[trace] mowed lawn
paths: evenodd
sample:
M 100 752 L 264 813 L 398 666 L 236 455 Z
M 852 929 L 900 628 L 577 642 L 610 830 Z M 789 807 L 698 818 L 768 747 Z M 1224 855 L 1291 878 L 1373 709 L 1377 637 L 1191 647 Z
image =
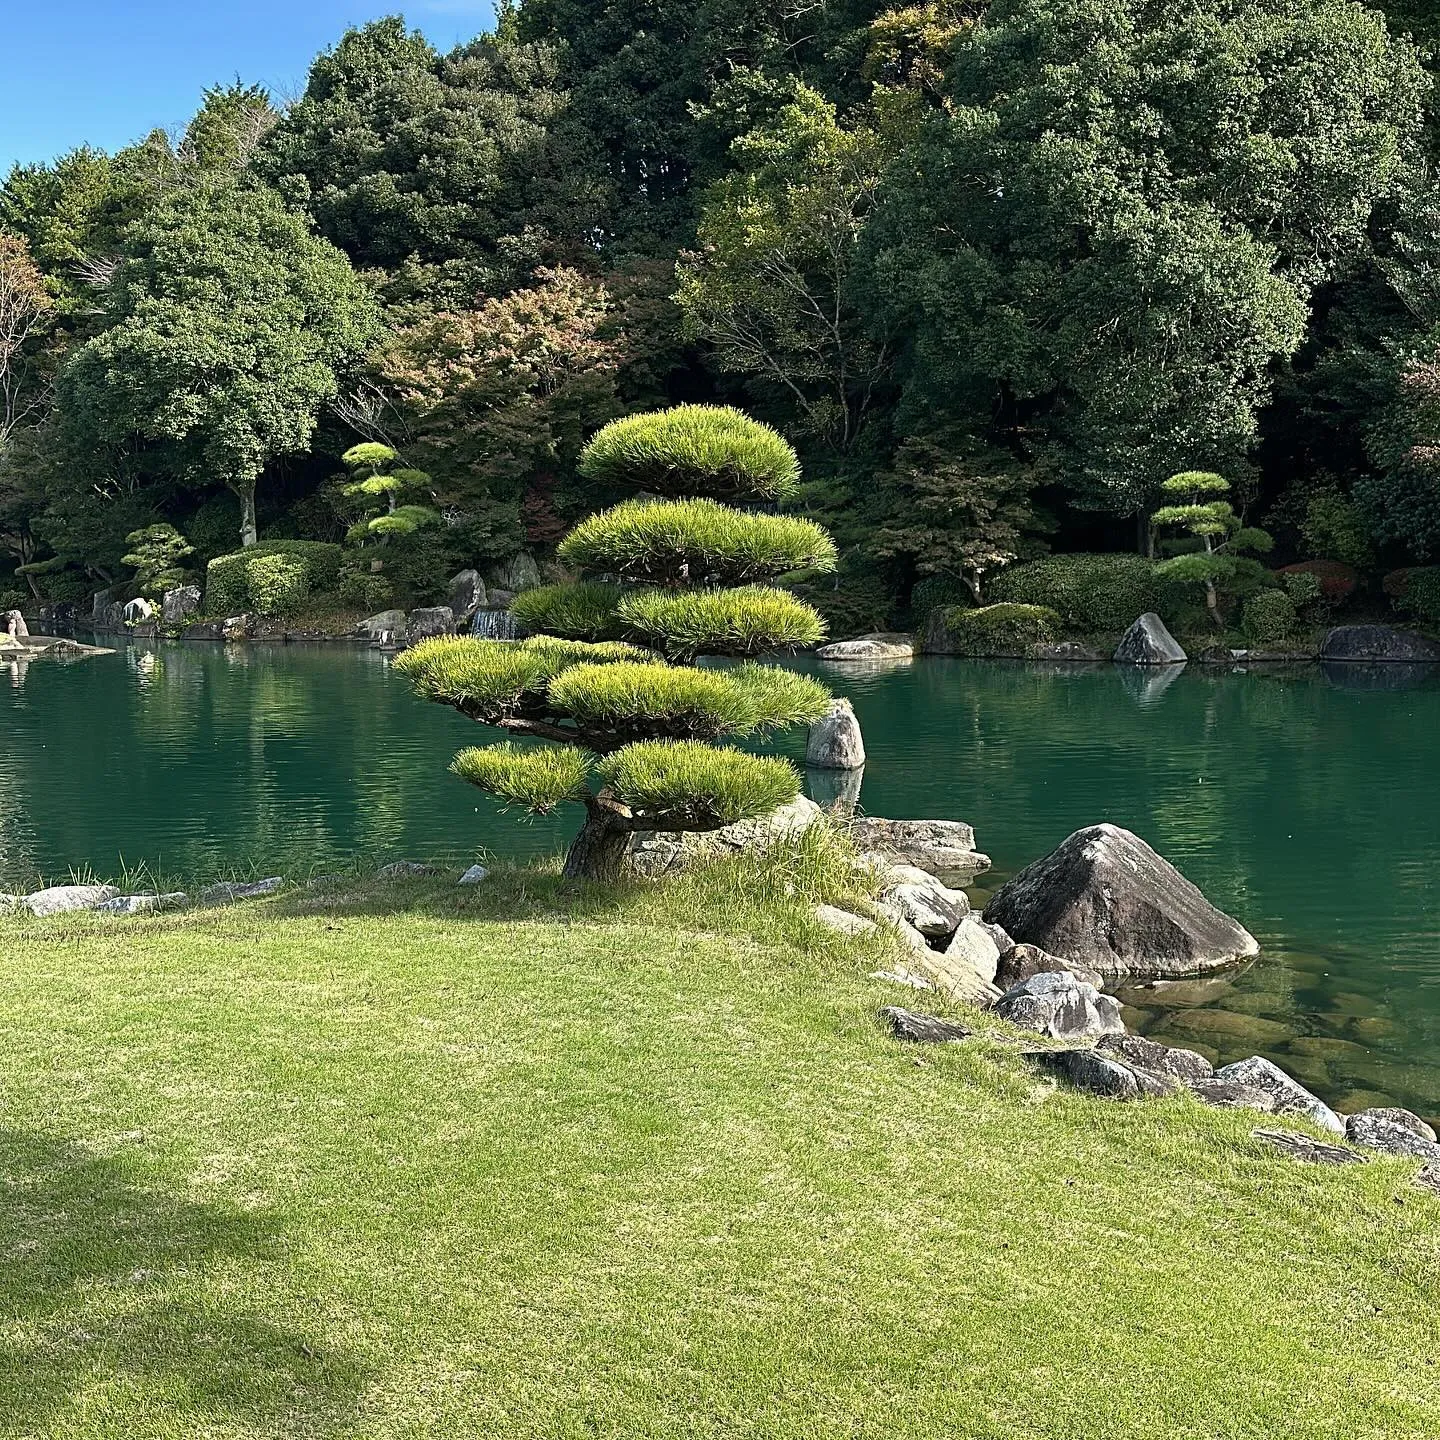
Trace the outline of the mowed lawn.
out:
M 1249 1136 L 1256 1117 L 1205 1111 L 1185 1099 L 1124 1106 L 1053 1091 L 999 1044 L 907 1048 L 883 1032 L 876 1008 L 904 996 L 866 976 L 876 960 L 820 938 L 793 911 L 707 906 L 683 885 L 633 901 L 571 900 L 554 880 L 508 876 L 469 896 L 438 882 L 153 919 L 0 920 L 0 1436 L 9 1437 L 453 1436 L 798 1437 L 1427 1437 L 1440 1434 L 1440 1200 L 1412 1187 L 1413 1162 L 1324 1170 L 1281 1159 Z

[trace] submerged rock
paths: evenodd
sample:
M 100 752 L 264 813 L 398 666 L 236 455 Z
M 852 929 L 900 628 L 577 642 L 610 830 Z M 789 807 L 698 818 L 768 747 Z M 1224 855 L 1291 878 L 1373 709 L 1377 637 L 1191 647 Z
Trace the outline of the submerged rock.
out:
M 1327 634 L 1319 654 L 1323 662 L 1378 662 L 1407 663 L 1440 661 L 1440 645 L 1418 634 L 1386 625 L 1365 624 L 1336 627 Z
M 95 909 L 120 894 L 114 886 L 95 884 L 82 884 L 48 888 L 25 897 L 23 904 L 36 916 L 41 917 Z
M 1122 638 L 1113 656 L 1115 664 L 1145 666 L 1185 664 L 1188 657 L 1158 615 L 1148 611 L 1136 620 Z
M 1347 1133 L 1345 1122 L 1325 1103 L 1266 1058 L 1259 1056 L 1252 1057 L 1223 1067 L 1215 1072 L 1215 1079 L 1234 1082 L 1267 1092 L 1275 1098 L 1275 1113 L 1301 1115 L 1334 1134 L 1343 1136 Z
M 1036 975 L 1003 994 L 995 1005 L 996 1014 L 1018 1027 L 1057 1039 L 1074 1039 L 1124 1034 L 1125 1030 L 1118 1001 L 1066 973 L 1045 973 Z
M 866 762 L 866 754 L 861 730 L 851 702 L 845 698 L 833 700 L 826 715 L 810 728 L 805 759 L 806 766 L 821 769 L 849 771 L 863 769 Z
M 1101 824 L 1073 833 L 1050 855 L 1026 868 L 1000 889 L 986 906 L 985 918 L 1003 926 L 1018 943 L 1031 944 L 1107 977 L 1159 978 L 1203 974 L 1259 953 L 1258 943 L 1240 924 L 1213 907 L 1198 889 L 1136 835 L 1113 825 Z

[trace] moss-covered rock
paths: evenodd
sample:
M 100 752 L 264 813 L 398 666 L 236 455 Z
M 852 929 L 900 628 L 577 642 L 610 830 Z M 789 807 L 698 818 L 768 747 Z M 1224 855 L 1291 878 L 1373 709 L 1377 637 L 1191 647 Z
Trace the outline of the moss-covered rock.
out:
M 1060 617 L 1053 609 L 1035 605 L 1003 603 L 976 609 L 954 607 L 932 611 L 929 618 L 922 646 L 924 653 L 979 658 L 1026 658 L 1035 646 L 1053 642 L 1059 638 L 1062 628 Z

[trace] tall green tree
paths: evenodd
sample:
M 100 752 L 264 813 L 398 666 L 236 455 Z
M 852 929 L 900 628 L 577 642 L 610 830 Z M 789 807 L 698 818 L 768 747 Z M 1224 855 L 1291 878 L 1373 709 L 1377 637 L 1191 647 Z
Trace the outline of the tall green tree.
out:
M 443 57 L 420 34 L 393 17 L 347 32 L 336 47 L 315 61 L 303 96 L 270 135 L 256 161 L 256 170 L 312 216 L 320 232 L 361 267 L 414 268 L 408 278 L 411 288 L 447 287 L 451 297 L 512 284 L 538 263 L 569 253 L 583 244 L 586 174 L 582 157 L 558 152 L 551 132 L 565 104 L 554 46 L 520 43 L 501 35 L 485 35 Z
M 867 280 L 876 321 L 906 335 L 906 409 L 910 415 L 1024 426 L 1043 435 L 1056 471 L 1092 503 L 1120 515 L 1140 513 L 1178 458 L 1211 469 L 1239 465 L 1253 445 L 1275 362 L 1294 354 L 1304 339 L 1312 294 L 1365 252 L 1376 207 L 1396 192 L 1418 153 L 1426 80 L 1412 45 L 1389 35 L 1380 16 L 1345 0 L 998 0 L 960 43 L 951 67 L 949 105 L 926 120 L 920 140 L 892 168 L 878 216 L 867 233 Z
M 246 546 L 257 542 L 256 487 L 267 466 L 280 457 L 304 451 L 312 441 L 320 408 L 337 395 L 337 377 L 380 332 L 377 306 L 342 254 L 313 233 L 273 192 L 228 180 L 203 179 L 170 192 L 124 235 L 125 257 L 102 298 L 102 331 L 74 353 L 60 379 L 62 425 L 72 454 L 91 456 L 93 469 L 140 451 L 145 466 L 191 487 L 226 484 L 242 502 L 241 540 Z

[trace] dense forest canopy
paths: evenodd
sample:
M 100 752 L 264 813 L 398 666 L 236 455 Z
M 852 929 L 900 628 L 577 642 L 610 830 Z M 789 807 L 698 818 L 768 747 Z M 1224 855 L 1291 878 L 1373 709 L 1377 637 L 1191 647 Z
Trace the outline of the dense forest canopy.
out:
M 1223 474 L 1235 512 L 1276 538 L 1270 563 L 1341 562 L 1368 577 L 1440 560 L 1440 20 L 1427 0 L 947 0 L 888 6 L 877 0 L 519 0 L 489 32 L 445 55 L 396 16 L 338 36 L 289 107 L 242 83 L 209 90 L 185 133 L 15 168 L 0 188 L 0 598 L 78 600 L 104 585 L 136 585 L 127 536 L 172 525 L 196 564 L 260 540 L 312 539 L 346 545 L 363 603 L 438 597 L 453 570 L 552 549 L 574 520 L 615 497 L 576 470 L 585 441 L 611 419 L 677 402 L 740 403 L 800 447 L 808 481 L 794 503 L 836 534 L 841 566 L 812 594 L 838 629 L 876 626 L 903 613 L 917 584 L 979 599 L 982 575 L 1048 551 L 1154 549 L 1164 482 L 1178 470 Z M 342 457 L 363 442 L 389 447 L 434 523 L 376 537 Z

